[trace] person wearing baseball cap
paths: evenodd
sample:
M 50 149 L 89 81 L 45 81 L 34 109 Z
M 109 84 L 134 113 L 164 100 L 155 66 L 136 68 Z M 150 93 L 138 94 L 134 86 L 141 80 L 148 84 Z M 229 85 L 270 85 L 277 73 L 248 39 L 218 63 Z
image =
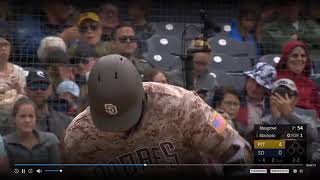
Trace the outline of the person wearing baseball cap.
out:
M 67 116 L 62 113 L 56 111 L 49 105 L 48 100 L 49 102 L 49 97 L 53 95 L 53 89 L 51 81 L 47 72 L 43 69 L 25 68 L 26 80 L 26 88 L 25 86 L 26 95 L 36 104 L 37 108 L 37 112 L 39 117 L 39 121 L 37 121 L 37 128 L 42 131 L 54 133 L 60 140 L 62 138 L 63 132 L 69 124 L 71 120 L 71 118 Z
M 311 156 L 314 150 L 311 148 L 311 144 L 317 139 L 318 135 L 316 123 L 317 119 L 317 113 L 312 110 L 307 110 L 296 107 L 299 98 L 298 95 L 298 90 L 295 84 L 292 80 L 283 78 L 276 81 L 272 84 L 271 92 L 272 94 L 270 98 L 270 106 L 271 114 L 267 115 L 261 119 L 264 124 L 302 124 L 306 125 L 307 129 L 307 135 L 309 147 L 307 149 L 309 150 L 308 154 L 309 160 L 313 160 Z
M 174 164 L 216 162 L 227 163 L 251 163 L 250 155 L 251 151 L 250 145 L 232 128 L 220 114 L 205 103 L 200 97 L 189 91 L 179 87 L 155 82 L 142 82 L 139 73 L 129 59 L 119 55 L 113 54 L 100 58 L 90 73 L 88 85 L 89 89 L 89 106 L 73 120 L 67 130 L 64 140 L 65 163 L 102 163 L 137 164 L 141 163 L 152 164 Z M 125 167 L 111 168 L 107 167 L 108 175 L 116 175 L 120 171 L 122 176 L 131 175 L 140 175 L 149 172 L 153 175 L 163 172 L 163 168 L 151 168 L 141 169 L 137 167 L 129 168 Z M 171 174 L 204 174 L 204 167 L 174 167 Z M 101 172 L 95 167 L 83 169 L 79 169 L 77 173 L 86 173 Z
M 89 45 L 96 48 L 97 53 L 101 58 L 101 56 L 109 54 L 111 49 L 109 47 L 107 42 L 103 42 L 101 39 L 103 31 L 101 21 L 97 13 L 89 11 L 90 12 L 85 12 L 80 14 L 79 16 L 78 23 L 78 27 L 80 35 L 80 40 Z
M 169 84 L 171 84 L 182 87 L 186 87 L 191 86 L 190 90 L 195 90 L 193 91 L 197 93 L 208 103 L 213 98 L 215 89 L 219 86 L 216 78 L 212 76 L 208 70 L 209 65 L 211 57 L 211 47 L 207 40 L 203 38 L 196 38 L 192 40 L 187 50 L 187 52 L 191 57 L 193 63 L 192 66 L 192 70 L 187 74 L 192 73 L 192 82 L 194 83 L 186 84 L 188 83 L 185 76 L 185 68 L 181 68 L 173 70 L 167 73 L 168 79 Z
M 59 84 L 56 91 L 60 99 L 66 100 L 68 102 L 67 113 L 72 116 L 76 115 L 78 107 L 78 100 L 80 96 L 80 88 L 74 81 L 66 80 Z
M 247 140 L 251 139 L 251 134 L 253 131 L 255 124 L 261 124 L 261 118 L 267 110 L 268 106 L 266 105 L 268 96 L 269 96 L 271 90 L 272 84 L 276 77 L 276 71 L 274 67 L 266 63 L 259 62 L 250 70 L 243 73 L 247 78 L 244 92 L 245 92 L 243 100 L 242 100 L 240 108 L 237 119 L 243 127 L 246 127 L 246 132 L 245 132 Z

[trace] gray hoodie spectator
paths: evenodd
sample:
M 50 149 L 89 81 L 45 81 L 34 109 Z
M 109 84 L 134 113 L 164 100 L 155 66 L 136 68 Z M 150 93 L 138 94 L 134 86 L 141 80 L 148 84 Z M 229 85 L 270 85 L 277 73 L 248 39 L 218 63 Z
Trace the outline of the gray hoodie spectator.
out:
M 12 116 L 14 123 L 14 127 L 15 131 L 9 134 L 4 137 L 4 142 L 8 155 L 11 166 L 17 163 L 60 163 L 59 141 L 56 136 L 52 133 L 44 132 L 37 130 L 37 111 L 35 103 L 31 99 L 24 97 L 18 100 L 13 107 Z

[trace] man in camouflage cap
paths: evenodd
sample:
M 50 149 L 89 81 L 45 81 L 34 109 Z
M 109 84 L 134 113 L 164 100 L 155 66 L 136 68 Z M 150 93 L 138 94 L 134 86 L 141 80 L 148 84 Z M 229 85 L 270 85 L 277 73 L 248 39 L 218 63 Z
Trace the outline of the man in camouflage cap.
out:
M 209 102 L 209 99 L 213 98 L 214 92 L 218 85 L 216 78 L 211 75 L 208 70 L 208 65 L 210 61 L 211 56 L 210 51 L 211 53 L 211 48 L 209 44 L 205 39 L 201 38 L 195 38 L 191 43 L 188 49 L 188 54 L 192 55 L 192 61 L 193 65 L 192 70 L 193 84 L 192 86 L 194 91 L 198 93 L 206 102 Z M 184 73 L 185 73 L 183 69 L 177 69 L 167 73 L 169 84 L 178 85 L 176 86 L 185 87 L 186 85 L 186 77 L 184 77 Z

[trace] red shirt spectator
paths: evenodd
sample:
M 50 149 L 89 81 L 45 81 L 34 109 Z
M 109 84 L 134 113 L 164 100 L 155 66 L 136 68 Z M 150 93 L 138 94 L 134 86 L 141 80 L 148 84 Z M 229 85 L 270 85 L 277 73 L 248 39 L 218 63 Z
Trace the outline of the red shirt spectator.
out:
M 311 69 L 311 62 L 307 47 L 303 42 L 299 41 L 290 41 L 283 47 L 281 59 L 280 60 L 276 67 L 277 73 L 277 79 L 286 78 L 291 79 L 296 85 L 298 89 L 300 99 L 297 106 L 304 109 L 315 109 L 320 117 L 320 96 L 318 95 L 319 89 L 313 81 L 309 78 Z

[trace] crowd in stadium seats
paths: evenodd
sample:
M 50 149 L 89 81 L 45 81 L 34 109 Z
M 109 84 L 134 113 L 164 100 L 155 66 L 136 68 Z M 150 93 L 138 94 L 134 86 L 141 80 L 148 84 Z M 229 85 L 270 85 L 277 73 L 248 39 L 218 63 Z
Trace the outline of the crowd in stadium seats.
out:
M 119 54 L 131 60 L 144 81 L 150 81 L 186 87 L 185 67 L 183 61 L 172 53 L 189 52 L 193 66 L 192 77 L 192 90 L 211 106 L 223 114 L 232 126 L 251 143 L 254 124 L 286 124 L 301 123 L 308 124 L 310 160 L 320 161 L 320 137 L 317 132 L 320 128 L 320 93 L 319 84 L 312 78 L 320 76 L 319 55 L 320 39 L 320 24 L 312 19 L 302 15 L 303 4 L 296 0 L 287 0 L 263 6 L 261 13 L 246 7 L 239 9 L 239 16 L 226 24 L 220 33 L 212 32 L 213 36 L 207 39 L 200 33 L 189 39 L 184 39 L 188 44 L 186 49 L 183 45 L 182 37 L 187 26 L 185 22 L 176 23 L 168 22 L 149 22 L 148 17 L 152 6 L 148 0 L 129 0 L 128 7 L 129 23 L 121 18 L 120 9 L 114 1 L 106 1 L 93 8 L 78 8 L 66 0 L 47 0 L 41 3 L 40 16 L 33 15 L 34 11 L 27 9 L 25 13 L 14 15 L 10 9 L 10 3 L 1 6 L 0 29 L 0 135 L 4 136 L 4 144 L 11 164 L 18 162 L 44 162 L 43 157 L 28 157 L 27 150 L 49 157 L 50 161 L 44 163 L 59 162 L 58 141 L 63 142 L 64 132 L 72 119 L 88 106 L 88 90 L 87 83 L 90 71 L 100 57 L 110 54 Z M 20 114 L 31 117 L 30 126 L 24 127 L 23 122 L 19 123 Z M 49 141 L 51 154 L 42 154 L 44 141 Z M 24 138 L 17 137 L 22 134 L 30 135 L 30 131 L 36 133 L 40 141 L 28 135 Z M 1 144 L 0 140 L 0 171 L 1 169 Z M 277 91 L 280 86 L 284 91 Z M 288 92 L 287 96 L 280 93 Z M 32 148 L 38 144 L 37 148 Z

